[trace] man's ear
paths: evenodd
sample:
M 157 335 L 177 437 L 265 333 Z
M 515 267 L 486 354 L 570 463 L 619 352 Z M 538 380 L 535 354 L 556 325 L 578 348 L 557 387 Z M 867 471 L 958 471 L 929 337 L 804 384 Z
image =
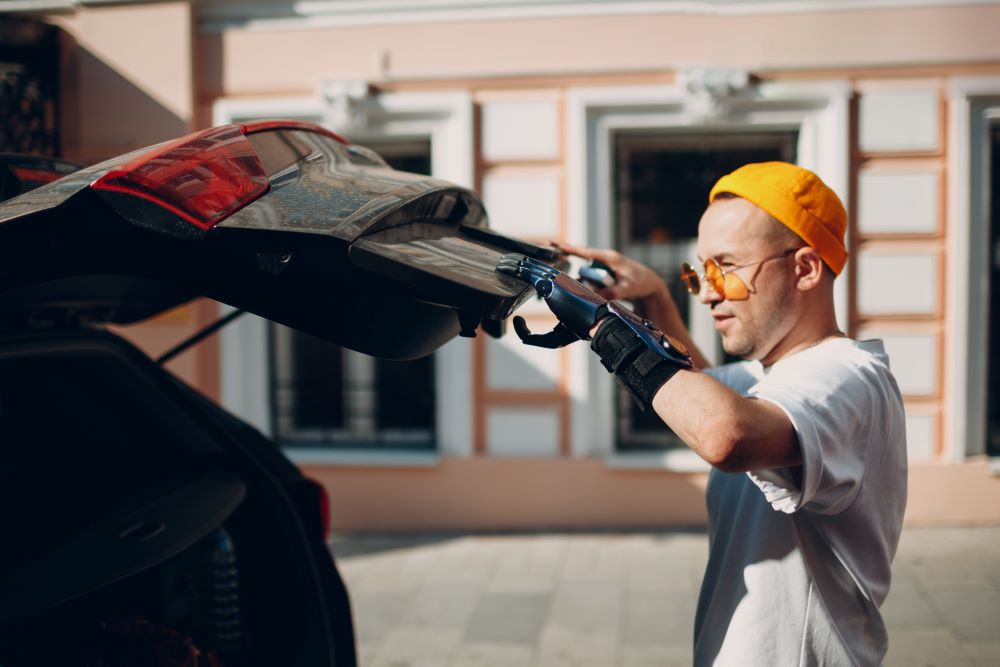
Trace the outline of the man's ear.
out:
M 819 286 L 822 281 L 825 265 L 822 259 L 814 248 L 807 246 L 797 250 L 794 256 L 797 289 L 801 291 L 809 291 Z

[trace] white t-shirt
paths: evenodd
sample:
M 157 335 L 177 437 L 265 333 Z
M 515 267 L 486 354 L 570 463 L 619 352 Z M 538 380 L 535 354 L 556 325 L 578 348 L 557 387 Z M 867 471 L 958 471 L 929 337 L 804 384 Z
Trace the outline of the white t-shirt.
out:
M 881 342 L 833 338 L 784 359 L 765 370 L 759 362 L 740 362 L 709 370 L 717 379 L 748 396 L 769 401 L 783 410 L 795 428 L 804 460 L 801 467 L 728 474 L 712 470 L 708 487 L 710 555 L 700 596 L 695 625 L 695 665 L 784 666 L 795 665 L 879 665 L 887 649 L 887 635 L 879 609 L 889 590 L 892 560 L 898 544 L 906 498 L 907 469 L 903 403 Z

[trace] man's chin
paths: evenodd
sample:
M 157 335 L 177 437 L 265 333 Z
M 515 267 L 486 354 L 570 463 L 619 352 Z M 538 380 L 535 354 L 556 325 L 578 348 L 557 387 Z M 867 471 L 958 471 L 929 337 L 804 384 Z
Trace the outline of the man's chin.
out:
M 737 340 L 732 337 L 722 336 L 722 345 L 723 349 L 728 355 L 737 357 L 746 360 L 754 360 L 755 347 L 746 341 Z

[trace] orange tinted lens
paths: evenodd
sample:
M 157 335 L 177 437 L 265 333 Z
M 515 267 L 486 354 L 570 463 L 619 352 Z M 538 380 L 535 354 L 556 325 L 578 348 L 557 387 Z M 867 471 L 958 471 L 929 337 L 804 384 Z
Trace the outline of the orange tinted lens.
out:
M 725 295 L 725 277 L 722 273 L 720 267 L 716 264 L 714 260 L 707 260 L 704 265 L 705 276 L 714 291 L 720 295 Z
M 700 290 L 700 281 L 696 271 L 687 263 L 683 263 L 681 267 L 681 278 L 687 290 L 692 294 L 698 294 Z
M 734 274 L 728 274 L 724 276 L 724 290 L 723 294 L 727 300 L 746 300 L 749 296 L 749 292 L 747 287 L 743 280 Z

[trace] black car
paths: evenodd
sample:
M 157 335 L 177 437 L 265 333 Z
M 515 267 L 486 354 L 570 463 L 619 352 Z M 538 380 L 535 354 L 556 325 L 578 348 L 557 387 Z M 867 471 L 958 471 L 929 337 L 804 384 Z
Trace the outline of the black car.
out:
M 505 319 L 532 293 L 528 285 L 495 272 L 498 258 L 512 249 L 554 262 L 553 252 L 490 232 L 480 199 L 470 191 L 439 180 L 391 170 L 378 155 L 313 124 L 272 121 L 213 128 L 82 169 L 58 161 L 0 156 L 4 197 L 28 190 L 0 204 L 0 624 L 0 667 L 31 665 L 354 665 L 356 661 L 349 598 L 326 545 L 326 500 L 322 488 L 305 478 L 269 439 L 196 392 L 106 327 L 142 320 L 202 295 L 371 355 L 405 360 L 429 354 L 456 335 L 499 334 Z

